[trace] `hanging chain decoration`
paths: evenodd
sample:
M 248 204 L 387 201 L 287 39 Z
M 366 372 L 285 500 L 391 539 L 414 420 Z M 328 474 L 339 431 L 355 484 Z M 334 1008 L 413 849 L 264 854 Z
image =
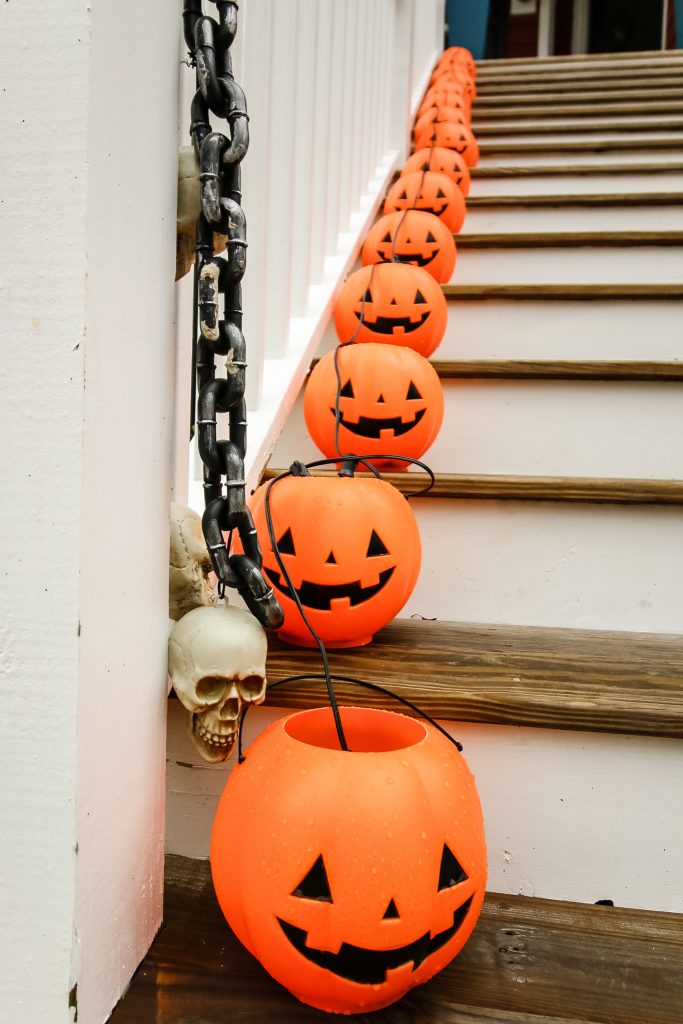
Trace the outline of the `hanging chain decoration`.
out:
M 203 15 L 202 0 L 184 0 L 184 35 L 192 65 L 196 70 L 197 89 L 191 104 L 191 134 L 200 169 L 201 212 L 197 222 L 194 285 L 192 435 L 194 431 L 195 393 L 198 448 L 203 464 L 205 510 L 202 519 L 203 532 L 222 596 L 226 587 L 236 588 L 251 612 L 265 628 L 276 629 L 283 623 L 283 611 L 261 571 L 262 556 L 251 513 L 246 505 L 244 460 L 246 452 L 246 344 L 242 332 L 241 280 L 246 266 L 246 221 L 241 205 L 241 182 L 240 165 L 249 145 L 248 118 L 244 93 L 233 78 L 230 48 L 236 35 L 238 3 L 227 0 L 210 0 L 217 8 L 218 19 Z M 210 114 L 228 121 L 229 137 L 211 129 Z M 228 415 L 228 440 L 218 440 L 217 414 Z M 226 257 L 214 255 L 214 233 L 226 236 Z M 244 554 L 230 554 L 230 543 L 235 530 L 239 536 Z M 216 356 L 226 356 L 226 378 L 216 377 Z

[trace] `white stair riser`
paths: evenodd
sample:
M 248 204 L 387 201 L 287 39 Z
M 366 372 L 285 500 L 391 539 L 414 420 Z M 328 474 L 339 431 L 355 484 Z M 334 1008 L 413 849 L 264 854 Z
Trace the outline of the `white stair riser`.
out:
M 652 360 L 681 359 L 681 339 L 683 335 L 683 304 L 679 301 L 590 301 L 477 301 L 449 302 L 448 323 L 444 340 L 433 355 L 435 359 L 467 359 Z
M 529 131 L 521 134 L 513 134 L 506 132 L 499 134 L 488 134 L 477 137 L 480 144 L 511 144 L 518 145 L 530 143 L 552 144 L 558 142 L 565 144 L 581 143 L 585 142 L 598 144 L 610 140 L 624 140 L 635 145 L 645 141 L 654 148 L 659 141 L 666 142 L 668 149 L 671 138 L 678 140 L 683 151 L 683 134 L 679 127 L 669 130 L 663 129 L 644 132 L 611 130 L 562 131 L 562 127 L 558 125 L 555 131 L 533 133 Z
M 591 231 L 683 231 L 683 203 L 679 206 L 595 206 L 573 207 L 559 205 L 555 207 L 506 206 L 468 209 L 463 234 L 519 232 L 544 232 L 556 234 Z M 640 250 L 641 258 L 648 252 L 644 247 Z
M 473 179 L 470 196 L 474 197 L 494 195 L 498 196 L 551 194 L 558 196 L 558 206 L 562 205 L 563 195 L 619 193 L 628 194 L 637 192 L 654 193 L 683 192 L 683 172 L 656 172 L 658 173 L 634 172 L 611 174 L 607 173 L 536 175 Z M 593 164 L 589 155 L 576 161 L 570 158 L 558 159 L 549 155 L 546 164 L 563 165 L 576 163 Z M 623 223 L 628 224 L 635 208 L 617 209 Z M 494 166 L 518 166 L 502 154 Z M 477 212 L 474 208 L 468 211 L 465 230 L 469 230 L 469 217 Z M 633 163 L 656 162 L 646 155 Z M 568 213 L 580 212 L 580 208 L 570 207 Z M 601 158 L 600 162 L 618 162 L 616 158 L 610 161 Z
M 675 134 L 680 128 L 680 123 L 683 118 L 683 99 L 678 110 L 646 112 L 626 114 L 593 114 L 590 107 L 580 114 L 569 114 L 563 117 L 553 116 L 553 108 L 548 108 L 548 114 L 537 113 L 532 117 L 528 116 L 524 107 L 518 107 L 512 115 L 507 108 L 502 116 L 499 111 L 494 118 L 485 108 L 480 112 L 474 111 L 471 130 L 479 135 L 482 141 L 491 139 L 489 133 L 494 129 L 501 129 L 505 137 L 510 137 L 514 129 L 521 139 L 529 134 L 532 128 L 556 129 L 557 134 L 567 134 L 567 129 L 579 128 L 586 131 L 601 130 L 611 134 L 616 133 L 622 134 L 624 128 L 630 129 L 634 124 L 642 125 L 644 121 L 661 126 L 656 130 Z M 643 137 L 643 128 L 636 132 Z
M 460 251 L 452 281 L 455 284 L 540 284 L 544 283 L 585 284 L 611 283 L 616 284 L 683 283 L 683 247 L 655 246 L 645 248 L 609 246 L 610 247 L 587 247 L 465 250 Z
M 683 619 L 683 589 L 680 585 L 683 544 L 683 516 L 680 507 L 670 506 L 482 500 L 423 499 L 413 502 L 422 535 L 423 557 L 419 582 L 400 615 L 442 619 L 440 620 L 678 633 Z
M 678 383 L 480 380 L 442 381 L 446 403 L 441 431 L 424 458 L 435 472 L 466 473 L 682 478 L 683 474 L 683 385 Z M 283 468 L 296 459 L 308 461 L 323 457 L 308 434 L 299 398 L 271 459 L 271 464 Z M 367 450 L 359 437 L 352 449 L 360 454 Z M 382 415 L 382 405 L 368 411 L 373 415 Z M 386 440 L 386 451 L 392 451 L 391 439 Z
M 612 899 L 616 905 L 674 912 L 683 912 L 683 862 L 679 855 L 683 839 L 683 818 L 671 810 L 678 805 L 683 784 L 683 745 L 680 741 L 457 723 L 448 728 L 464 745 L 463 753 L 475 775 L 485 817 L 489 865 L 487 888 L 493 891 L 591 903 L 599 899 Z M 186 713 L 176 700 L 169 703 L 168 750 L 167 853 L 197 858 L 208 858 L 211 829 L 217 803 L 234 762 L 234 755 L 228 765 L 210 766 L 200 760 L 187 733 Z M 250 711 L 245 731 L 245 748 L 268 723 L 292 711 L 268 707 Z
M 680 161 L 683 150 L 683 143 L 680 149 L 671 147 L 659 148 L 655 146 L 643 148 L 613 149 L 602 151 L 598 149 L 564 149 L 555 151 L 519 152 L 482 153 L 477 166 L 481 168 L 503 166 L 535 166 L 551 164 L 555 165 L 584 164 L 594 165 L 619 163 L 632 164 L 639 161 L 648 163 L 657 162 L 665 165 Z M 510 141 L 506 139 L 505 146 Z

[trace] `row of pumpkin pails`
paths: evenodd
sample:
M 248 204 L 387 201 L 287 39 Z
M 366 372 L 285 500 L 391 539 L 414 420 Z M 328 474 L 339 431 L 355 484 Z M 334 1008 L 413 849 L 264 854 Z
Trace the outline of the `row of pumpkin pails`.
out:
M 336 298 L 334 320 L 340 348 L 319 359 L 307 383 L 303 411 L 310 436 L 328 460 L 349 454 L 362 455 L 379 470 L 403 470 L 430 447 L 441 428 L 444 410 L 443 389 L 429 358 L 445 336 L 448 309 L 441 285 L 451 279 L 456 261 L 455 235 L 463 225 L 471 169 L 478 161 L 478 145 L 470 127 L 475 67 L 469 51 L 456 47 L 443 52 L 414 122 L 414 151 L 387 194 L 381 218 L 372 227 L 361 250 L 362 268 L 350 274 Z M 422 548 L 415 516 L 398 489 L 366 472 L 354 476 L 290 476 L 279 480 L 269 499 L 278 551 L 311 624 L 328 647 L 362 646 L 402 609 L 418 580 Z M 281 602 L 285 618 L 279 636 L 287 642 L 303 646 L 316 646 L 276 562 L 266 527 L 265 487 L 260 487 L 250 502 L 264 555 L 264 569 Z

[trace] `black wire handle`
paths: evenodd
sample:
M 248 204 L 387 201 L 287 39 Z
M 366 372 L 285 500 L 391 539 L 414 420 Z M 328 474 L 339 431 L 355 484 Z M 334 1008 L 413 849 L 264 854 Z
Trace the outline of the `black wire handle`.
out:
M 374 691 L 379 692 L 396 700 L 413 711 L 443 735 L 461 752 L 463 748 L 462 744 L 432 718 L 409 700 L 378 684 L 347 676 L 335 675 L 330 679 L 339 682 L 345 682 L 361 686 Z M 267 692 L 282 685 L 299 682 L 307 679 L 327 681 L 327 676 L 322 673 L 304 673 L 283 678 L 268 685 Z M 240 725 L 238 732 L 238 764 L 243 763 L 246 759 L 243 749 L 242 736 L 244 724 L 250 705 L 246 704 L 241 712 Z

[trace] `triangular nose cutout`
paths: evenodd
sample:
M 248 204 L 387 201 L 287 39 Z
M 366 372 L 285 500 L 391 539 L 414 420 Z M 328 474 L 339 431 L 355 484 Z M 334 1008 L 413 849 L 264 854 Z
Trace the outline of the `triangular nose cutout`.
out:
M 395 919 L 399 919 L 399 914 L 394 900 L 392 898 L 383 917 L 383 920 Z
M 377 400 L 378 404 L 380 403 L 384 404 L 385 402 L 385 400 L 382 394 L 380 394 Z
M 326 560 L 326 564 L 337 564 L 333 551 L 331 551 L 327 559 Z

